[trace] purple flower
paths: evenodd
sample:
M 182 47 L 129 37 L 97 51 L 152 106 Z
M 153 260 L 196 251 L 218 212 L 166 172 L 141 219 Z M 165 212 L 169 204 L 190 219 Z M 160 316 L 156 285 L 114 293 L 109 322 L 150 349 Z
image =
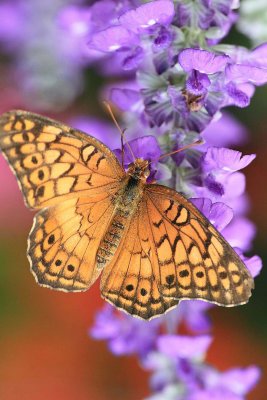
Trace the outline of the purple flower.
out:
M 260 378 L 260 372 L 258 367 L 254 366 L 250 366 L 250 367 L 242 369 L 237 368 L 229 370 L 221 374 L 220 379 L 220 386 L 222 387 L 231 389 L 235 393 L 242 396 L 247 394 L 250 390 L 251 391 Z
M 190 332 L 197 334 L 203 333 L 208 331 L 211 326 L 211 322 L 207 312 L 213 305 L 207 302 L 199 300 L 184 300 L 179 303 L 178 307 L 171 311 L 164 317 L 166 321 L 168 328 L 168 332 L 175 333 L 183 323 Z
M 106 52 L 112 52 L 116 51 L 122 55 L 121 67 L 125 70 L 129 70 L 136 69 L 143 60 L 145 44 L 141 43 L 143 35 L 154 34 L 154 44 L 155 48 L 159 47 L 161 42 L 163 47 L 166 47 L 166 43 L 170 41 L 171 36 L 166 30 L 162 30 L 163 26 L 168 26 L 171 22 L 174 15 L 174 7 L 172 1 L 168 0 L 158 0 L 141 5 L 135 9 L 128 10 L 120 15 L 117 22 L 114 26 L 110 26 L 93 34 L 88 44 L 90 49 Z
M 208 43 L 216 43 L 226 35 L 235 21 L 236 17 L 233 11 L 237 6 L 235 0 L 217 1 L 201 0 L 196 3 L 193 1 L 180 0 L 177 5 L 177 24 L 179 27 L 196 26 L 200 28 L 204 33 Z
M 186 90 L 192 94 L 197 96 L 200 95 L 204 95 L 207 93 L 207 89 L 210 85 L 211 83 L 207 75 L 199 72 L 193 69 L 186 83 Z
M 238 247 L 244 251 L 251 250 L 252 242 L 255 236 L 256 232 L 255 225 L 251 221 L 244 217 L 237 217 L 223 230 L 223 234 L 226 239 L 231 245 L 233 247 Z
M 144 31 L 149 31 L 158 25 L 168 26 L 171 22 L 174 16 L 174 6 L 172 1 L 168 0 L 157 0 L 152 2 L 147 3 L 140 6 L 134 10 L 130 10 L 123 14 L 119 19 L 119 21 L 123 27 L 137 34 Z
M 119 26 L 115 26 L 107 29 L 94 34 L 90 42 L 90 48 L 100 51 L 105 52 L 111 52 L 116 51 L 120 49 L 128 49 L 133 46 L 138 44 L 138 38 L 130 31 L 123 27 Z
M 213 74 L 222 71 L 230 60 L 229 56 L 222 54 L 221 56 L 220 54 L 216 55 L 215 53 L 209 51 L 197 49 L 186 49 L 181 51 L 178 57 L 178 61 L 182 68 L 187 72 L 194 70 L 198 71 L 205 74 Z
M 158 163 L 158 160 L 161 155 L 161 150 L 155 137 L 153 136 L 144 136 L 132 140 L 127 143 L 124 147 L 124 165 L 127 170 L 129 166 L 134 160 L 133 155 L 134 153 L 135 158 L 141 158 L 150 161 L 151 163 L 149 166 L 151 173 L 147 180 L 149 182 L 153 181 L 154 179 L 159 180 L 165 180 L 170 178 L 171 176 L 169 169 L 165 165 Z M 121 149 L 114 150 L 114 151 L 120 161 L 122 161 L 122 153 Z M 129 146 L 131 147 L 132 152 L 130 151 Z
M 255 157 L 255 155 L 243 156 L 240 152 L 228 149 L 211 147 L 207 151 L 203 156 L 202 161 L 202 173 L 203 171 L 202 179 L 203 187 L 197 188 L 197 193 L 199 197 L 210 197 L 215 199 L 223 196 L 223 200 L 230 205 L 232 199 L 242 195 L 245 189 L 245 178 L 243 174 L 235 171 L 237 171 L 247 166 Z M 206 187 L 209 192 L 204 191 Z M 209 193 L 210 191 L 210 195 L 206 195 Z
M 137 106 L 138 108 L 138 104 L 141 100 L 141 96 L 139 92 L 138 91 L 131 88 L 123 88 L 113 87 L 110 91 L 109 97 L 112 102 L 123 111 L 132 110 L 134 110 Z
M 245 395 L 250 391 L 251 391 L 258 381 L 260 377 L 260 369 L 254 366 L 249 366 L 251 367 L 241 369 L 239 368 L 231 369 L 222 373 L 210 368 L 204 368 L 201 372 L 201 378 L 203 383 L 203 387 L 198 387 L 189 397 L 190 400 L 204 400 L 212 398 L 220 400 L 226 399 L 243 400 Z
M 248 165 L 254 160 L 256 156 L 255 154 L 242 156 L 241 152 L 229 149 L 223 148 L 210 147 L 207 151 L 204 157 L 203 162 L 203 166 L 207 172 L 208 171 L 212 170 L 213 173 L 219 172 L 220 173 L 231 173 L 239 170 L 244 168 Z
M 213 398 L 217 400 L 229 399 L 234 400 L 244 400 L 244 398 L 254 387 L 260 378 L 260 372 L 259 368 L 252 366 L 245 368 L 234 368 L 224 372 L 220 372 L 204 363 L 201 363 L 197 357 L 194 359 L 179 359 L 181 345 L 178 348 L 178 354 L 176 360 L 172 353 L 169 357 L 171 352 L 168 346 L 168 338 L 163 336 L 162 341 L 163 352 L 167 351 L 168 356 L 161 353 L 154 352 L 148 355 L 144 367 L 153 371 L 151 382 L 151 386 L 156 393 L 146 400 L 174 399 L 189 400 L 209 400 Z M 172 338 L 169 338 L 169 344 L 173 345 L 175 350 L 178 343 L 177 336 L 172 344 Z M 206 351 L 209 340 L 203 346 L 203 350 Z M 187 352 L 187 346 L 184 351 Z
M 157 348 L 161 353 L 166 355 L 171 358 L 184 358 L 188 359 L 198 357 L 206 352 L 211 343 L 212 339 L 210 335 L 205 335 L 194 337 L 185 336 L 179 335 L 161 335 L 157 341 Z
M 207 198 L 194 198 L 190 200 L 220 232 L 229 224 L 233 217 L 233 210 L 225 204 L 218 202 L 212 204 L 211 200 Z
M 247 267 L 251 274 L 253 278 L 259 275 L 260 272 L 262 268 L 262 261 L 260 257 L 256 255 L 255 255 L 251 257 L 246 257 L 239 248 L 235 248 L 235 250 L 240 257 L 243 261 Z
M 70 118 L 68 122 L 71 126 L 80 130 L 96 138 L 101 141 L 105 144 L 112 149 L 119 147 L 121 142 L 120 138 L 120 134 L 116 128 L 116 127 L 108 123 L 98 119 L 84 116 L 75 116 L 77 117 Z
M 12 5 L 8 3 L 10 2 L 5 1 L 0 4 L 1 25 L 0 26 L 0 40 L 1 46 L 5 47 L 5 50 L 9 51 L 13 50 L 20 45 L 21 36 L 20 36 L 23 29 L 23 20 L 21 14 L 22 11 L 19 2 L 14 0 Z
M 92 337 L 98 340 L 107 340 L 111 352 L 117 355 L 123 355 L 136 353 L 143 357 L 145 355 L 154 348 L 159 329 L 160 321 L 159 319 L 148 322 L 133 318 L 134 317 L 123 315 L 118 315 L 113 307 L 106 304 L 102 311 L 97 314 L 95 324 L 90 333 Z
M 262 85 L 266 83 L 267 81 L 267 67 L 263 68 L 256 66 L 237 64 L 231 64 L 226 67 L 226 78 L 229 80 L 233 81 L 238 84 L 247 83 L 247 82 L 251 83 L 255 85 Z
M 229 114 L 224 113 L 217 121 L 213 121 L 202 133 L 202 135 L 207 144 L 205 147 L 210 146 L 221 147 L 225 147 L 230 145 L 241 144 L 245 143 L 247 140 L 248 133 L 246 129 L 240 122 L 235 119 Z
M 158 144 L 157 139 L 153 136 L 143 136 L 145 137 L 140 137 L 129 142 L 128 141 L 128 145 L 125 145 L 125 151 L 124 158 L 125 166 L 128 167 L 130 163 L 134 162 L 133 156 L 129 148 L 130 147 L 136 159 L 137 158 L 141 158 L 145 160 L 153 161 L 157 161 L 161 154 L 161 150 Z M 115 152 L 120 159 L 121 157 L 121 150 L 115 150 Z
M 210 5 L 208 1 L 202 0 L 197 3 L 198 4 L 193 4 L 193 1 L 185 2 L 187 1 L 180 1 L 177 6 L 177 25 L 180 27 L 193 25 L 196 20 L 196 23 L 200 28 L 204 30 L 208 29 L 214 16 L 214 11 L 207 5 Z

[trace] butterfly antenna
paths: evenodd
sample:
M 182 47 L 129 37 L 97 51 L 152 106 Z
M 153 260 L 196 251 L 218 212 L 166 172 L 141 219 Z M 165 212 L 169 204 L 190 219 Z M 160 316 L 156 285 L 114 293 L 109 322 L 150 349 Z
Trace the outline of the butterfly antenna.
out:
M 121 162 L 123 168 L 124 166 L 124 138 L 121 134 L 121 149 L 122 153 Z M 125 137 L 125 131 L 126 129 L 123 130 L 124 135 Z
M 161 159 L 166 157 L 180 152 L 192 147 L 194 147 L 198 145 L 204 144 L 204 140 L 202 139 L 197 140 L 197 141 L 187 145 L 183 147 L 168 153 L 166 153 L 160 156 L 157 161 L 159 161 Z M 152 163 L 150 161 L 150 163 L 148 165 Z
M 115 125 L 120 133 L 121 137 L 122 149 L 123 157 L 124 159 L 124 145 L 123 140 L 125 141 L 125 145 L 127 145 L 131 154 L 134 162 L 136 158 L 129 143 L 126 141 L 125 136 L 125 130 L 126 129 L 122 130 L 117 121 L 109 103 L 105 101 L 103 102 L 107 109 Z

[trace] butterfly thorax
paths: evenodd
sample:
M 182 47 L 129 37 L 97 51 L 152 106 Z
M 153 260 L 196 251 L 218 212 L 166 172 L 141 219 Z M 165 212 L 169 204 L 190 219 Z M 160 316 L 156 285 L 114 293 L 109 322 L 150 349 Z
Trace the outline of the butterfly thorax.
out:
M 129 226 L 131 220 L 131 216 L 135 213 L 143 196 L 143 192 L 147 177 L 149 176 L 148 161 L 140 159 L 136 159 L 129 167 L 126 175 L 122 183 L 121 189 L 114 195 L 113 200 L 115 207 L 110 223 L 100 244 L 96 257 L 98 268 L 103 269 L 113 257 L 119 245 L 124 232 Z
M 137 158 L 134 163 L 130 164 L 128 169 L 127 174 L 138 181 L 146 182 L 146 180 L 148 177 L 150 173 L 149 168 L 148 169 L 149 162 L 146 160 L 142 160 L 144 159 Z

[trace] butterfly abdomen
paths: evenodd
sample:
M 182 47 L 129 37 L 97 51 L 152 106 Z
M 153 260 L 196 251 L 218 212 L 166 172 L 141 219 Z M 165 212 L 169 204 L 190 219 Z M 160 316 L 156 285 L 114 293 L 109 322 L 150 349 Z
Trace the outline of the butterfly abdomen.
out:
M 120 243 L 125 231 L 128 227 L 130 223 L 131 217 L 135 211 L 142 197 L 143 189 L 143 183 L 138 179 L 127 176 L 124 183 L 122 190 L 118 192 L 117 196 L 114 197 L 114 201 L 116 205 L 112 219 L 98 249 L 96 257 L 97 267 L 101 269 L 112 259 Z

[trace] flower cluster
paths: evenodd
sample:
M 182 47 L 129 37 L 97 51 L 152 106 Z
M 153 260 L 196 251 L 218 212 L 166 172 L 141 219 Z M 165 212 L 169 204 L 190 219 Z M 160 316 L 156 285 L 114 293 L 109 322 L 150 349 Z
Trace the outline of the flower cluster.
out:
M 256 86 L 267 82 L 266 46 L 261 46 L 251 51 L 241 47 L 219 44 L 221 40 L 229 30 L 236 17 L 233 9 L 237 6 L 235 1 L 183 1 L 159 0 L 146 3 L 125 1 L 116 2 L 102 0 L 89 7 L 73 7 L 65 9 L 61 16 L 65 28 L 72 40 L 80 38 L 80 31 L 84 34 L 88 43 L 87 53 L 84 57 L 90 62 L 98 63 L 103 72 L 113 75 L 125 75 L 128 81 L 123 85 L 114 85 L 110 93 L 110 100 L 123 110 L 138 113 L 146 129 L 152 126 L 162 127 L 161 131 L 176 134 L 178 130 L 201 132 L 223 107 L 234 105 L 241 107 L 248 106 Z
M 124 316 L 115 311 L 112 306 L 107 305 L 97 314 L 94 327 L 90 331 L 91 336 L 98 340 L 106 340 L 110 350 L 115 356 L 130 355 L 136 355 L 143 368 L 152 372 L 150 383 L 153 394 L 146 400 L 158 400 L 162 399 L 169 400 L 209 400 L 213 398 L 220 400 L 228 399 L 235 400 L 243 400 L 246 395 L 256 384 L 260 377 L 260 370 L 255 366 L 244 368 L 233 368 L 224 372 L 220 372 L 205 362 L 205 357 L 212 341 L 212 336 L 207 332 L 210 327 L 210 321 L 205 313 L 211 305 L 201 301 L 183 301 L 179 306 L 179 310 L 173 310 L 166 315 L 148 323 L 128 316 Z M 177 332 L 182 323 L 190 330 L 191 335 L 182 335 Z

